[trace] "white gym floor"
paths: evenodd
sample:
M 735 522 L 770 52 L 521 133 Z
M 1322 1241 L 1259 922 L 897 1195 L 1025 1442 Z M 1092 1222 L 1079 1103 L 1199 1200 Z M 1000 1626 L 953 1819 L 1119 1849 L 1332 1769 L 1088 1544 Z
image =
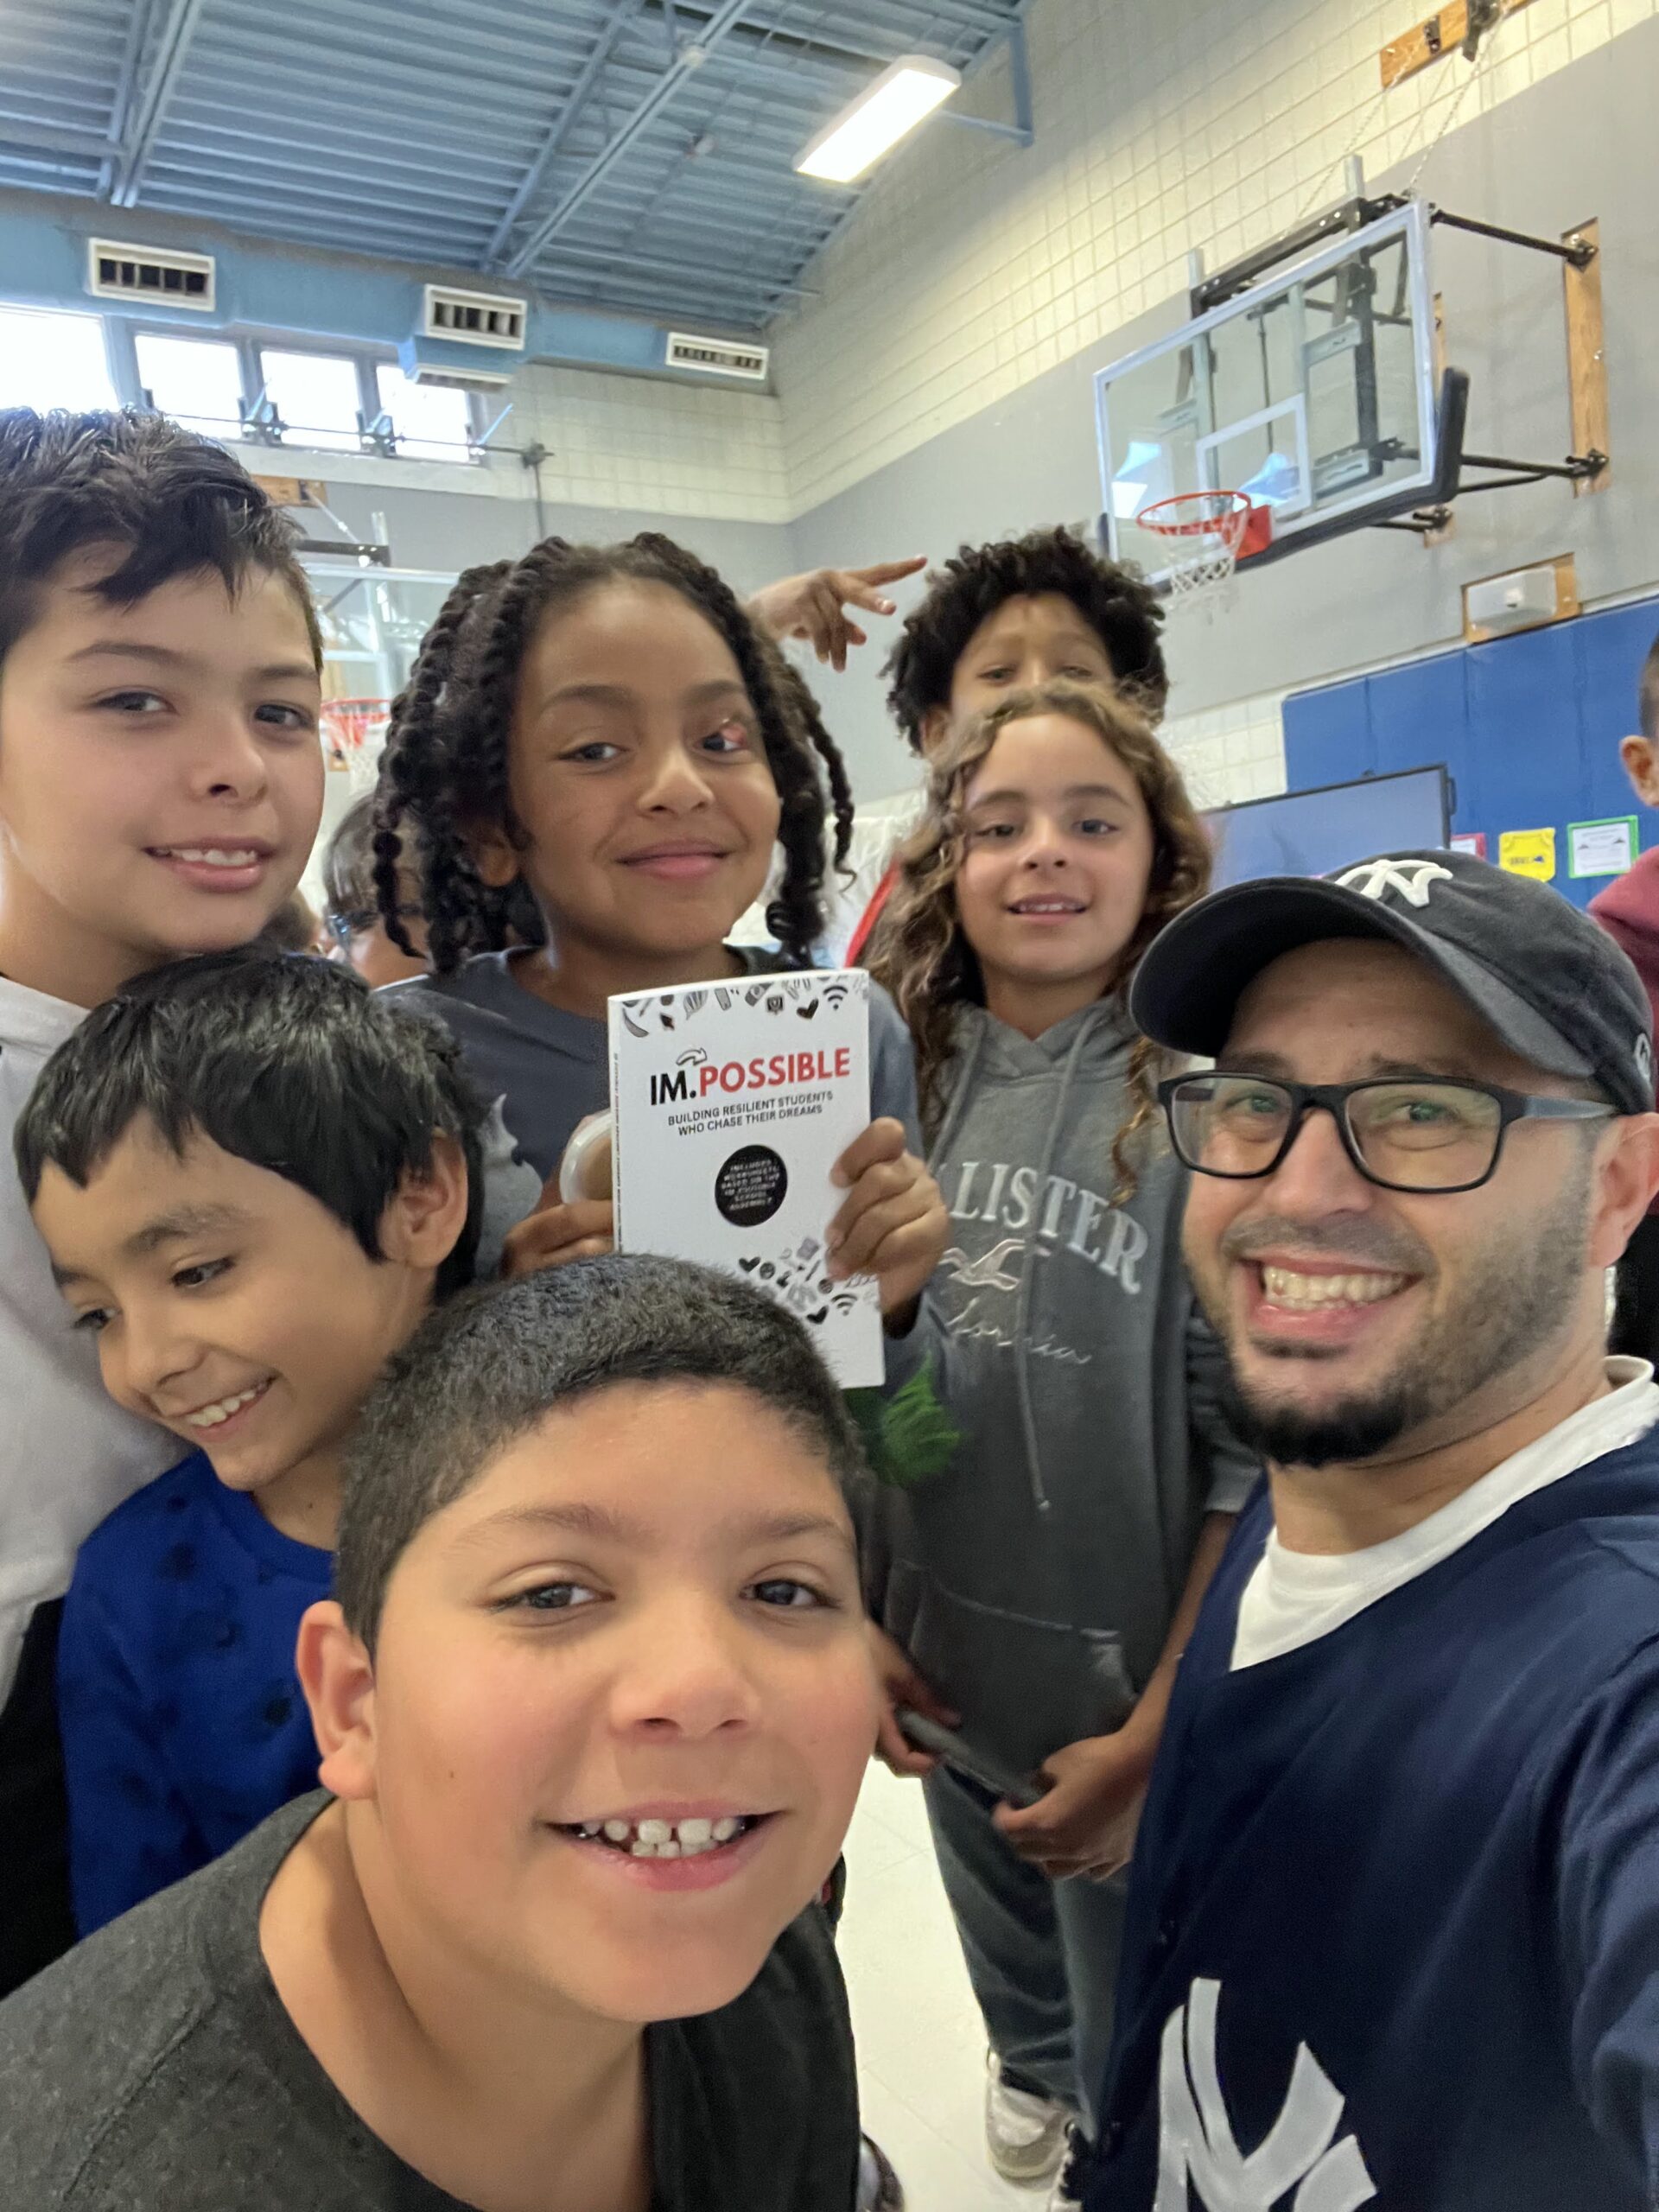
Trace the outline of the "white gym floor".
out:
M 920 1787 L 872 1764 L 847 1843 L 848 1888 L 838 1943 L 850 1994 L 865 2128 L 884 2148 L 905 2186 L 907 2212 L 1039 2212 L 1046 2192 L 1014 2187 L 997 2177 L 985 2155 L 982 2120 L 986 2059 L 983 2032 L 935 1863 Z

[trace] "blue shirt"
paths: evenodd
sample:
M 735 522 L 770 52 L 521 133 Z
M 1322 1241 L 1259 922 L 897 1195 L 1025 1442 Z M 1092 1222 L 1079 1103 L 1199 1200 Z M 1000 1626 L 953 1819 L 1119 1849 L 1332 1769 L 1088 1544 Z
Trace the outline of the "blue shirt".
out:
M 1112 2066 L 1097 2155 L 1083 2199 L 1090 2212 L 1645 2212 L 1659 2201 L 1659 1429 L 1521 1500 L 1461 1548 L 1310 1644 L 1231 1672 L 1238 1603 L 1272 1526 L 1265 1488 L 1243 1513 L 1183 1661 L 1135 1851 Z
M 294 1667 L 297 1626 L 307 1606 L 330 1593 L 332 1553 L 293 1540 L 270 1526 L 251 1497 L 226 1489 L 200 1451 L 144 1487 L 104 1520 L 81 1548 L 64 1608 L 59 1658 L 59 1702 L 69 1800 L 71 1875 L 77 1924 L 83 1936 L 224 1853 L 279 1806 L 316 1786 L 319 1756 Z

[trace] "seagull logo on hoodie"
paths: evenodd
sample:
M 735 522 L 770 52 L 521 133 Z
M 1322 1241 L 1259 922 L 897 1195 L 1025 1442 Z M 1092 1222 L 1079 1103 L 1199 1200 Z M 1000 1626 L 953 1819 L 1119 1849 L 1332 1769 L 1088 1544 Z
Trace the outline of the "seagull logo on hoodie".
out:
M 1017 1292 L 1020 1287 L 1020 1276 L 1007 1272 L 1005 1263 L 1022 1255 L 1025 1248 L 1024 1237 L 1007 1238 L 972 1262 L 960 1247 L 951 1247 L 943 1254 L 939 1265 L 942 1271 L 947 1272 L 964 1287 L 974 1288 L 991 1288 L 1010 1293 Z

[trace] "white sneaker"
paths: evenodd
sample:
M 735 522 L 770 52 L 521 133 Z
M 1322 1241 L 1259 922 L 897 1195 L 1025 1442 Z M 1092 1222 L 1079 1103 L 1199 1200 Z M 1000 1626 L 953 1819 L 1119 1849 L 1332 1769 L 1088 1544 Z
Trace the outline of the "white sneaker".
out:
M 1066 2127 L 1063 2142 L 1064 2160 L 1046 2203 L 1046 2212 L 1075 2212 L 1083 2203 L 1083 2175 L 1089 2146 L 1079 2128 L 1073 2123 Z
M 988 2079 L 985 2102 L 986 2138 L 989 2159 L 999 2174 L 1014 2183 L 1034 2184 L 1047 2180 L 1058 2169 L 1065 2154 L 1069 2111 L 1062 2103 L 1007 2085 L 1002 2079 L 1000 2063 L 994 2051 L 988 2055 Z

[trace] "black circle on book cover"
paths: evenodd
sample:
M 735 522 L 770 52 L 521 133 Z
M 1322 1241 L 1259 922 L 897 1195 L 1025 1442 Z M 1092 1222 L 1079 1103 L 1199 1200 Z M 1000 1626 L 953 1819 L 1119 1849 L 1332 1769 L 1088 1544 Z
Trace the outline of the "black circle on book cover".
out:
M 759 1144 L 741 1147 L 726 1160 L 718 1172 L 715 1185 L 715 1202 L 722 1216 L 735 1225 L 747 1227 L 764 1223 L 778 1212 L 786 1195 L 788 1178 L 784 1160 L 774 1151 Z

